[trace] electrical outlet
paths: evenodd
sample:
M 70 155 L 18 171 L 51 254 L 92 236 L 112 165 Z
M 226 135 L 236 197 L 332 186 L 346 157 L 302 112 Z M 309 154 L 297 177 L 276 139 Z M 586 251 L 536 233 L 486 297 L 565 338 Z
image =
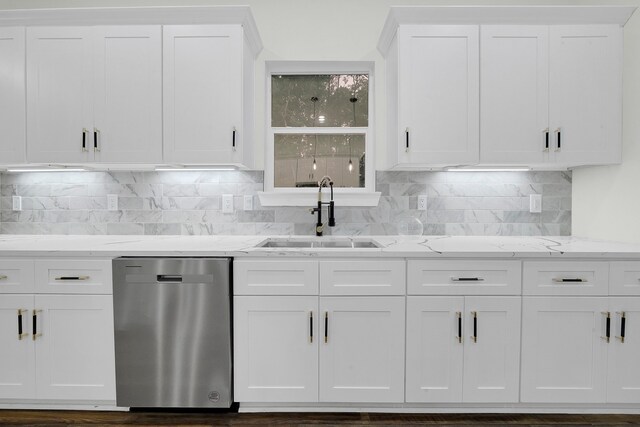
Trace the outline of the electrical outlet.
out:
M 222 197 L 222 212 L 225 213 L 233 213 L 234 211 L 234 206 L 233 195 L 231 194 L 224 194 Z
M 21 211 L 22 209 L 22 197 L 20 196 L 13 196 L 12 199 L 12 207 L 13 211 Z
M 542 210 L 542 198 L 540 194 L 531 194 L 530 197 L 530 205 L 529 209 L 531 213 L 540 213 Z
M 418 198 L 417 209 L 419 210 L 426 211 L 427 209 L 427 195 L 419 195 Z
M 244 199 L 244 209 L 245 211 L 249 211 L 253 210 L 253 196 L 251 195 L 245 195 L 243 201 Z
M 108 194 L 107 197 L 107 210 L 111 211 L 115 211 L 118 210 L 118 195 L 114 194 Z

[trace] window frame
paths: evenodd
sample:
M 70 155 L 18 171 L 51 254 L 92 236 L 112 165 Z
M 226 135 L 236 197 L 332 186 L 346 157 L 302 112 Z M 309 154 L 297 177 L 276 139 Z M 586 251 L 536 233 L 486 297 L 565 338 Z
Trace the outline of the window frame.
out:
M 377 206 L 380 194 L 375 192 L 375 152 L 374 129 L 374 90 L 375 86 L 374 61 L 265 61 L 266 92 L 265 113 L 265 154 L 264 177 L 264 192 L 259 193 L 261 204 L 265 206 L 309 206 L 310 202 L 317 201 L 318 188 L 276 188 L 274 184 L 275 162 L 275 134 L 353 134 L 364 135 L 365 141 L 365 186 L 361 188 L 334 188 L 336 205 L 349 206 Z M 288 75 L 358 74 L 368 74 L 368 125 L 352 127 L 272 127 L 272 91 L 271 84 L 273 75 Z

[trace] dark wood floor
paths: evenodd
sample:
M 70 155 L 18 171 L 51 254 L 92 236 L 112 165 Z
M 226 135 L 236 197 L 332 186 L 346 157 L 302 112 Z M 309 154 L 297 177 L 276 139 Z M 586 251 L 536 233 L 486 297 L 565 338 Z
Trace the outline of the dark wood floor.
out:
M 359 426 L 363 425 L 384 426 L 413 425 L 470 426 L 640 426 L 640 415 L 540 415 L 536 414 L 516 415 L 490 414 L 391 414 L 369 413 L 283 413 L 253 414 L 188 412 L 184 413 L 168 412 L 109 412 L 87 411 L 34 411 L 0 410 L 0 426 L 48 426 L 63 425 L 110 426 L 114 425 L 199 426 L 277 426 L 281 427 L 296 426 Z

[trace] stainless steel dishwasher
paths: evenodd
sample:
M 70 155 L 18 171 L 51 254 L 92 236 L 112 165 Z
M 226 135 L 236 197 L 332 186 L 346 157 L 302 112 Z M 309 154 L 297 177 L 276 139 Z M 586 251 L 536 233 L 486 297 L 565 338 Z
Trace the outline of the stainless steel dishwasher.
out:
M 229 408 L 232 403 L 231 306 L 231 258 L 120 258 L 113 261 L 115 340 L 117 405 L 125 407 L 176 407 Z

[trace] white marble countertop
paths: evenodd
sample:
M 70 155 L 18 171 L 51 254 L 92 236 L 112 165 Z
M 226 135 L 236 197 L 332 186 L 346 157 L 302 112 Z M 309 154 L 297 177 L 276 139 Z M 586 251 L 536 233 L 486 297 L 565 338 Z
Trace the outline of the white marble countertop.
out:
M 485 257 L 586 258 L 615 258 L 640 259 L 640 244 L 634 244 L 600 241 L 574 237 L 527 236 L 523 237 L 453 236 L 357 236 L 353 240 L 373 239 L 381 244 L 382 248 L 258 248 L 254 247 L 271 236 L 122 236 L 0 235 L 0 257 L 44 256 L 85 257 L 152 256 L 228 256 L 283 257 L 290 256 L 317 257 L 406 257 L 410 258 L 447 257 Z M 331 237 L 313 238 L 305 236 L 290 236 L 291 240 L 309 239 L 332 240 L 352 240 L 348 237 Z M 272 236 L 280 241 L 284 236 Z

